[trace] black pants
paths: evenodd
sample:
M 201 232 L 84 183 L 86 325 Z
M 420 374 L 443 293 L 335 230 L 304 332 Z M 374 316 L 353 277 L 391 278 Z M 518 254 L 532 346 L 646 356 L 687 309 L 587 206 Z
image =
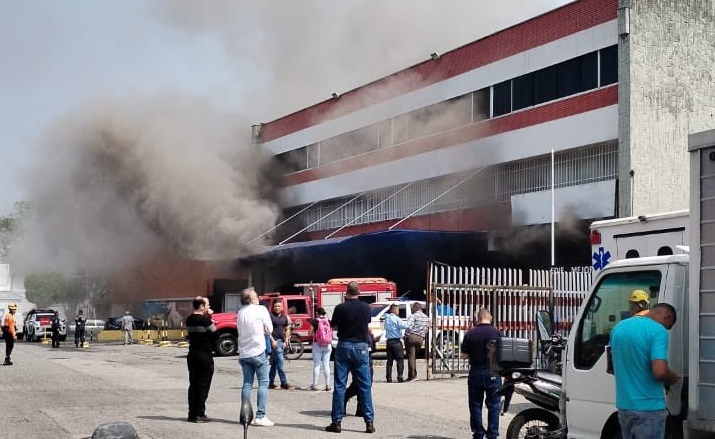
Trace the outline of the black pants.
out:
M 397 361 L 397 375 L 398 381 L 403 381 L 404 365 L 404 360 L 405 354 L 401 340 L 399 338 L 395 339 L 388 339 L 386 345 L 387 362 L 386 363 L 386 378 L 387 382 L 392 382 L 392 372 L 393 362 Z
M 85 340 L 85 329 L 77 329 L 75 333 L 75 346 L 80 347 L 84 344 Z
M 55 348 L 59 348 L 60 344 L 59 337 L 60 339 L 59 330 L 52 330 L 52 334 L 51 338 L 52 342 L 52 347 Z
M 13 350 L 15 341 L 13 337 L 8 333 L 3 333 L 3 338 L 5 342 L 6 347 L 6 351 L 5 360 L 6 362 L 11 360 L 11 354 Z
M 352 378 L 350 385 L 346 388 L 344 400 L 344 407 L 345 405 L 344 414 L 346 411 L 346 407 L 348 402 L 352 397 L 357 396 L 358 398 L 358 406 L 356 416 L 363 416 L 361 412 L 361 403 L 359 395 L 358 386 L 357 382 Z M 370 374 L 371 382 L 373 381 L 374 373 L 373 363 L 371 353 L 370 356 Z
M 205 416 L 205 403 L 208 396 L 214 370 L 213 354 L 211 352 L 199 351 L 189 351 L 187 358 L 187 362 L 189 374 L 189 387 L 188 392 L 189 418 L 194 418 L 200 416 Z

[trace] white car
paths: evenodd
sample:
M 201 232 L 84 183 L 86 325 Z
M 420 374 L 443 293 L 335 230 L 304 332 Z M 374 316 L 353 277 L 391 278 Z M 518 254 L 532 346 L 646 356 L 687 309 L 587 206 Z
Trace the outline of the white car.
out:
M 91 335 L 96 336 L 99 332 L 103 330 L 105 325 L 105 321 L 100 319 L 87 319 L 85 326 L 85 335 L 88 340 Z M 69 333 L 75 334 L 76 330 L 76 325 L 73 319 L 68 328 Z
M 398 315 L 405 323 L 412 313 L 411 308 L 413 303 L 418 302 L 423 305 L 423 313 L 425 309 L 425 302 L 412 300 L 398 300 L 394 301 L 388 301 L 378 302 L 370 304 L 372 318 L 369 326 L 376 340 L 376 351 L 386 351 L 386 342 L 384 326 L 384 321 L 390 306 L 394 304 L 398 306 Z

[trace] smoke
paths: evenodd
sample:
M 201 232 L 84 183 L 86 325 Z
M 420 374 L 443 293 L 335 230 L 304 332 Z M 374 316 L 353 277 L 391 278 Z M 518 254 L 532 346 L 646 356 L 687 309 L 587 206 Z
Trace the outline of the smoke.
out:
M 235 115 L 217 111 L 207 100 L 167 94 L 160 96 L 95 101 L 79 108 L 56 121 L 37 147 L 36 156 L 44 158 L 27 171 L 29 209 L 22 238 L 15 253 L 17 261 L 24 267 L 52 268 L 67 272 L 102 270 L 135 264 L 145 255 L 168 250 L 181 257 L 196 259 L 225 259 L 248 254 L 263 244 L 263 240 L 252 241 L 274 223 L 279 211 L 275 197 L 276 179 L 271 176 L 269 159 L 250 144 L 250 124 Z

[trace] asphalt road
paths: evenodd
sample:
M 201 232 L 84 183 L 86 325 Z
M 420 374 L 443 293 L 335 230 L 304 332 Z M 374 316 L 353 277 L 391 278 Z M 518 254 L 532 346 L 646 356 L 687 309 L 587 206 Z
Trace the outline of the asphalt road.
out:
M 66 343 L 59 349 L 52 349 L 46 344 L 17 342 L 13 356 L 14 366 L 0 367 L 0 381 L 3 404 L 0 414 L 0 438 L 89 438 L 96 427 L 104 423 L 122 421 L 134 426 L 141 438 L 171 438 L 175 439 L 231 437 L 244 434 L 238 418 L 242 378 L 236 357 L 220 357 L 215 359 L 216 370 L 207 404 L 207 415 L 215 419 L 211 424 L 186 423 L 188 379 L 185 348 L 111 344 L 93 344 L 87 349 L 75 349 L 72 343 Z M 373 393 L 376 415 L 374 437 L 419 438 L 470 438 L 467 401 L 466 377 L 425 380 L 425 362 L 418 364 L 420 380 L 409 383 L 386 383 L 383 362 L 377 359 Z M 312 362 L 308 353 L 301 359 L 287 363 L 288 379 L 299 388 L 295 391 L 269 390 L 267 416 L 277 424 L 273 427 L 249 427 L 248 437 L 274 438 L 297 437 L 337 437 L 322 430 L 330 421 L 331 393 L 301 390 L 310 384 Z M 343 420 L 342 437 L 365 437 L 363 419 L 350 416 Z M 516 394 L 510 412 L 501 417 L 502 438 L 513 414 L 529 406 Z M 354 413 L 355 403 L 351 402 L 347 413 Z M 0 342 L 0 350 L 4 357 L 5 346 Z

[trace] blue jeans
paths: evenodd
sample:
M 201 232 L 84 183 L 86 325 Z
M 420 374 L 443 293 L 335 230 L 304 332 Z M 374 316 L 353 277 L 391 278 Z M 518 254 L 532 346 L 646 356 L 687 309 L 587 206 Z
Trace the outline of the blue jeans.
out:
M 470 426 L 474 438 L 479 439 L 486 437 L 489 439 L 494 439 L 498 437 L 499 433 L 499 414 L 501 403 L 501 396 L 496 392 L 502 383 L 500 377 L 491 375 L 488 369 L 484 368 L 477 368 L 471 367 L 468 378 L 468 396 L 470 416 Z M 488 414 L 488 425 L 485 431 L 482 421 L 482 409 L 483 403 L 486 403 Z
M 618 416 L 623 439 L 660 439 L 664 438 L 667 415 L 667 410 L 643 411 L 624 410 L 618 409 Z
M 277 348 L 271 350 L 271 357 L 269 378 L 269 382 L 272 386 L 275 382 L 276 372 L 277 372 L 280 380 L 281 386 L 287 386 L 288 384 L 287 378 L 284 369 L 284 341 L 280 339 L 276 339 Z
M 250 401 L 254 378 L 254 373 L 258 380 L 257 405 L 256 418 L 261 418 L 265 416 L 267 395 L 268 391 L 268 371 L 269 367 L 266 354 L 262 353 L 261 355 L 254 357 L 239 359 L 239 363 L 242 369 L 243 375 L 243 385 L 241 395 L 242 404 L 246 400 Z
M 321 365 L 323 368 L 325 380 L 325 385 L 329 387 L 330 381 L 330 368 L 329 361 L 332 348 L 331 345 L 322 346 L 315 342 L 314 341 L 312 349 L 313 366 L 312 383 L 311 383 L 314 387 L 318 387 L 318 383 Z
M 370 359 L 367 343 L 361 342 L 340 341 L 336 347 L 334 359 L 334 388 L 332 402 L 331 418 L 333 422 L 340 423 L 345 414 L 345 395 L 347 384 L 347 376 L 350 372 L 358 387 L 358 396 L 361 403 L 365 422 L 374 422 L 374 414 L 371 390 Z

